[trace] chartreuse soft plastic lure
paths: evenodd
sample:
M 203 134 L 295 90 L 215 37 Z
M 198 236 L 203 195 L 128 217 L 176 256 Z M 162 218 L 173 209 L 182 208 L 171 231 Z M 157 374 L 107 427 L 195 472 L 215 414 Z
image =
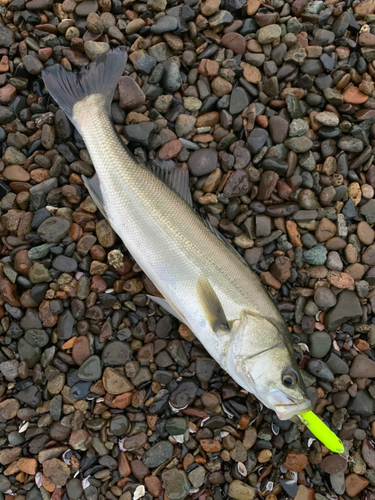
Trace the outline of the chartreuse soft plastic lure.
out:
M 341 453 L 345 452 L 343 444 L 337 436 L 328 428 L 325 423 L 318 418 L 312 411 L 308 411 L 308 412 L 298 415 L 301 420 L 316 437 L 330 450 L 337 453 Z

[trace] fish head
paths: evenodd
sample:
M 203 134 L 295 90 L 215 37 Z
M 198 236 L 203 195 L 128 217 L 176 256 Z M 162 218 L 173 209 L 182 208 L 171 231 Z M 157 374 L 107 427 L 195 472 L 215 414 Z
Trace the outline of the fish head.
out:
M 295 357 L 288 330 L 283 322 L 272 321 L 249 314 L 244 314 L 237 325 L 233 324 L 234 330 L 227 360 L 228 371 L 241 386 L 253 394 L 266 406 L 275 411 L 280 420 L 288 420 L 295 416 L 312 409 Z

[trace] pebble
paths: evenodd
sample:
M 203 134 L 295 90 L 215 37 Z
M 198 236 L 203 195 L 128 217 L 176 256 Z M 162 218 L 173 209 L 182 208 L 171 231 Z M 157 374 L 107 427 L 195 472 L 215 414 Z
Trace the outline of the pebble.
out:
M 48 243 L 57 243 L 59 242 L 68 235 L 70 228 L 70 223 L 65 219 L 57 217 L 50 217 L 43 222 L 38 228 L 38 233 L 42 240 Z
M 12 398 L 7 398 L 9 399 L 6 399 L 0 403 L 0 415 L 2 419 L 6 421 L 8 420 L 12 420 L 16 415 L 20 407 L 20 406 L 17 400 Z
M 131 391 L 134 387 L 127 378 L 118 371 L 109 367 L 104 369 L 102 381 L 103 381 L 103 385 L 106 391 L 110 394 L 116 395 Z
M 52 458 L 43 462 L 43 471 L 44 475 L 52 481 L 55 485 L 60 486 L 64 486 L 70 474 L 70 469 L 65 463 L 60 460 L 56 458 Z
M 101 365 L 101 361 L 99 357 L 95 355 L 91 356 L 83 362 L 78 371 L 78 376 L 81 380 L 86 381 L 94 381 L 100 379 L 102 372 Z
M 321 359 L 325 357 L 325 356 L 330 350 L 332 341 L 330 336 L 325 332 L 315 332 L 309 336 L 309 343 L 310 355 L 315 358 Z
M 190 490 L 190 484 L 185 471 L 172 468 L 172 469 L 164 471 L 162 475 L 163 483 L 165 488 L 165 492 L 167 496 L 170 500 L 181 500 L 185 499 L 188 494 Z
M 339 294 L 337 304 L 326 315 L 325 320 L 325 324 L 328 331 L 330 331 L 336 328 L 340 325 L 354 318 L 358 318 L 362 315 L 362 311 L 357 295 L 353 292 L 348 290 L 344 290 Z
M 254 488 L 247 484 L 241 481 L 236 479 L 237 480 L 232 481 L 229 486 L 228 495 L 232 498 L 236 500 L 251 500 L 255 497 L 255 493 Z
M 190 173 L 195 176 L 200 176 L 209 174 L 214 171 L 217 167 L 218 156 L 216 151 L 209 149 L 198 149 L 200 150 L 193 151 L 189 158 L 188 164 Z
M 143 455 L 142 460 L 143 464 L 150 468 L 155 468 L 167 461 L 172 456 L 173 452 L 173 445 L 168 441 L 160 441 L 154 445 Z
M 283 463 L 283 466 L 287 469 L 291 471 L 296 473 L 300 472 L 306 467 L 308 462 L 307 457 L 303 453 L 295 452 L 289 452 L 286 457 Z

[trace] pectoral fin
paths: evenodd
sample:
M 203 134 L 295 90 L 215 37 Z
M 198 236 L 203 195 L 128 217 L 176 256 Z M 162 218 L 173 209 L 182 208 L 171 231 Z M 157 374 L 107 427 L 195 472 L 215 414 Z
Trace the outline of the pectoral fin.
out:
M 197 288 L 197 293 L 206 318 L 210 325 L 213 331 L 218 332 L 227 333 L 229 329 L 228 321 L 219 299 L 206 277 L 202 276 L 198 279 Z
M 170 314 L 175 317 L 181 322 L 188 326 L 188 324 L 186 320 L 182 314 L 173 306 L 168 303 L 164 298 L 153 296 L 148 294 L 148 297 L 154 302 L 160 306 L 166 311 Z

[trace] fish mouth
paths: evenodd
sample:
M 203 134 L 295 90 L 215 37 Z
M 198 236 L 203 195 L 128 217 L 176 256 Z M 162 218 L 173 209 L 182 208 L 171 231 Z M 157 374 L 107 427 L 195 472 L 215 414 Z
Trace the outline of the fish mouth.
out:
M 277 415 L 280 420 L 290 420 L 293 416 L 299 415 L 308 411 L 312 410 L 312 405 L 310 400 L 306 398 L 295 399 L 287 395 L 280 390 L 275 390 L 268 395 L 268 399 Z
M 275 410 L 279 419 L 282 420 L 289 420 L 293 417 L 304 413 L 312 410 L 312 405 L 310 400 L 304 400 L 300 402 L 292 402 L 292 401 L 288 404 L 275 405 Z

